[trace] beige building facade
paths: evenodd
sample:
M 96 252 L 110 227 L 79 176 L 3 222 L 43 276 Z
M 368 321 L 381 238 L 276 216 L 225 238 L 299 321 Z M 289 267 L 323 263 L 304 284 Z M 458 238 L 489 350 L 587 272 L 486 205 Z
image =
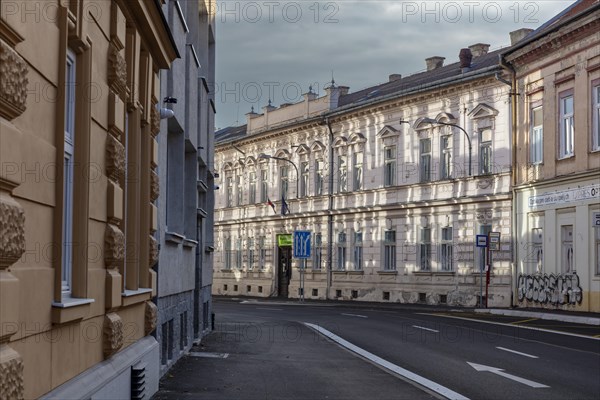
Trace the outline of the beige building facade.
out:
M 515 103 L 515 192 L 514 209 L 516 250 L 515 305 L 523 307 L 556 308 L 578 311 L 600 312 L 600 214 L 600 118 L 600 2 L 595 1 L 579 1 L 536 31 L 531 33 L 504 56 L 505 61 L 515 69 L 515 87 L 519 95 Z
M 351 94 L 347 87 L 330 85 L 321 97 L 309 90 L 300 103 L 264 107 L 261 114 L 250 112 L 245 126 L 224 129 L 216 133 L 215 167 L 219 175 L 215 217 L 214 295 L 326 299 L 475 306 L 483 295 L 491 307 L 511 305 L 512 248 L 511 243 L 511 184 L 510 87 L 498 62 L 498 52 L 488 52 L 489 45 L 477 44 L 461 51 L 461 62 L 445 66 L 443 57 L 427 59 L 427 71 L 409 76 L 391 75 L 389 82 Z M 290 236 L 296 230 L 311 231 L 311 257 L 305 261 L 293 258 Z M 500 233 L 497 251 L 491 254 L 475 246 L 476 235 L 486 235 L 490 232 Z M 489 269 L 489 287 L 485 275 Z
M 158 390 L 158 343 L 150 334 L 156 326 L 156 307 L 150 300 L 156 293 L 156 275 L 151 268 L 158 258 L 158 247 L 152 235 L 157 228 L 157 210 L 154 202 L 158 195 L 156 136 L 159 132 L 160 69 L 166 69 L 178 55 L 158 2 L 116 1 L 92 1 L 2 2 L 0 20 L 0 66 L 2 81 L 0 88 L 0 358 L 1 398 L 141 398 Z

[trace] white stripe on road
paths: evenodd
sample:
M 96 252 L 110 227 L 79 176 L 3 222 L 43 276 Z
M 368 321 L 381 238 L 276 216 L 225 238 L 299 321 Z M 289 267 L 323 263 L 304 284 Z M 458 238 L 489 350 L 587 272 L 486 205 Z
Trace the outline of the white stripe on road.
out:
M 509 352 L 527 357 L 536 359 L 540 357 L 533 355 L 532 355 L 514 350 L 502 347 L 495 347 L 498 349 Z
M 355 314 L 343 313 L 341 313 L 341 315 L 348 316 L 364 318 L 368 318 L 367 316 Z
M 327 330 L 315 324 L 305 322 L 304 324 L 349 350 L 387 370 L 410 380 L 449 399 L 464 400 L 469 400 L 468 398 L 428 379 L 407 370 L 381 358 L 349 342 Z
M 419 326 L 413 325 L 412 327 L 428 331 L 438 333 L 440 332 L 437 330 L 432 329 Z

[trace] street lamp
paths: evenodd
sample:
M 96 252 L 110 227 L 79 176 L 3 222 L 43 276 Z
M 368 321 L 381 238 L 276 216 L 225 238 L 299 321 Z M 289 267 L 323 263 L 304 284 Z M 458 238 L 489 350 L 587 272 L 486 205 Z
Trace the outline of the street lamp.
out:
M 448 126 L 455 127 L 459 129 L 464 133 L 466 138 L 468 142 L 469 158 L 469 176 L 472 176 L 472 145 L 471 140 L 467 131 L 458 125 L 457 124 L 442 122 L 436 120 L 431 118 L 425 118 L 421 120 L 423 122 L 431 124 L 443 125 Z
M 280 157 L 269 155 L 264 153 L 260 153 L 258 157 L 260 159 L 274 159 L 276 160 L 290 162 L 288 163 L 292 164 L 295 169 L 297 178 L 296 183 L 296 198 L 300 197 L 299 196 L 299 171 L 297 165 L 292 161 L 288 159 Z

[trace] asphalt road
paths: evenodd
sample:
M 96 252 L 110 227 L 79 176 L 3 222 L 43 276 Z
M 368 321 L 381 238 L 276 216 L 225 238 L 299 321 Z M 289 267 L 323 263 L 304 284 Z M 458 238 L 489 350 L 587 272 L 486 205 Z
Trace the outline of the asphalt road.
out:
M 432 398 L 505 399 L 600 399 L 600 340 L 596 337 L 600 328 L 555 322 L 546 324 L 520 318 L 433 311 L 429 309 L 393 309 L 328 305 L 301 305 L 220 300 L 214 304 L 217 320 L 216 331 L 195 352 L 201 355 L 227 353 L 227 358 L 211 358 L 188 356 L 178 363 L 161 382 L 161 389 L 155 399 L 191 398 L 232 399 L 405 399 Z M 317 332 L 306 324 L 319 327 L 323 334 Z M 555 328 L 563 332 L 551 332 L 544 330 Z

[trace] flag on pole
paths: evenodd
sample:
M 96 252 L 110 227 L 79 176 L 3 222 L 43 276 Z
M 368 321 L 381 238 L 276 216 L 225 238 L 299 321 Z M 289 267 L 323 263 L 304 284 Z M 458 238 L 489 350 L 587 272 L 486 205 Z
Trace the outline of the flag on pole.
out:
M 283 194 L 282 196 L 281 214 L 282 215 L 286 215 L 290 213 L 289 207 L 285 200 L 285 198 Z
M 271 206 L 275 214 L 276 212 L 276 207 L 274 203 L 268 198 L 267 203 L 270 207 Z

